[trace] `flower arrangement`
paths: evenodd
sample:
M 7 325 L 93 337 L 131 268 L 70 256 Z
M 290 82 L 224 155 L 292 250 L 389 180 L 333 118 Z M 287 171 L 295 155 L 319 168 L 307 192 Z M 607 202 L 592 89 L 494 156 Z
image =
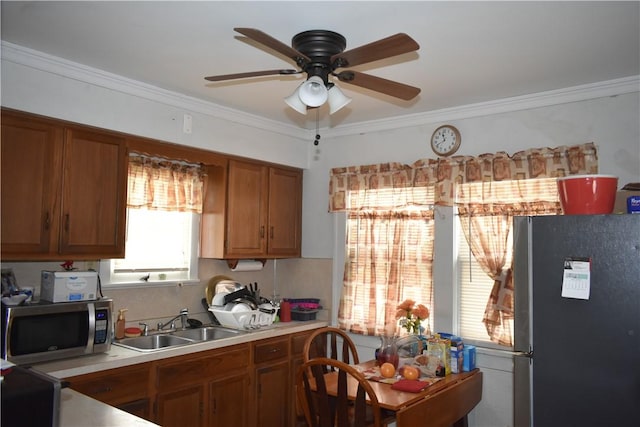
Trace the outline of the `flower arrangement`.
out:
M 397 306 L 396 318 L 400 319 L 400 325 L 406 329 L 408 333 L 421 334 L 421 324 L 422 320 L 427 319 L 430 313 L 428 308 L 422 304 L 416 304 L 412 299 L 407 299 Z

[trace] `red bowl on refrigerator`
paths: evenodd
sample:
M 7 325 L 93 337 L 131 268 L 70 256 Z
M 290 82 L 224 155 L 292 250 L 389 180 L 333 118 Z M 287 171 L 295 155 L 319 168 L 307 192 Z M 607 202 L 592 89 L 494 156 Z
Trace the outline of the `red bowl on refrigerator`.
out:
M 614 209 L 616 195 L 618 182 L 618 178 L 611 175 L 576 175 L 560 178 L 558 178 L 558 190 L 563 211 L 565 215 L 611 214 Z

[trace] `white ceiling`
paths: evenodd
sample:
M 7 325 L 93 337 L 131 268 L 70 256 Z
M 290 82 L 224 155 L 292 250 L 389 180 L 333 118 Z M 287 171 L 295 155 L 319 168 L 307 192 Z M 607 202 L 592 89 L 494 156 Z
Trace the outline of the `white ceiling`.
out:
M 296 67 L 290 60 L 247 39 L 234 31 L 234 27 L 256 28 L 289 45 L 293 35 L 306 30 L 323 29 L 335 31 L 346 37 L 348 50 L 400 32 L 410 35 L 421 45 L 417 52 L 360 66 L 353 69 L 422 88 L 421 94 L 413 101 L 403 101 L 344 83 L 337 83 L 353 101 L 331 117 L 325 105 L 320 110 L 322 125 L 332 127 L 429 112 L 459 106 L 640 75 L 640 2 L 504 2 L 296 1 L 104 2 L 24 2 L 2 1 L 1 40 L 148 84 L 289 125 L 310 129 L 315 127 L 315 114 L 302 115 L 287 107 L 282 99 L 294 92 L 303 76 L 275 76 L 210 83 L 203 76 Z

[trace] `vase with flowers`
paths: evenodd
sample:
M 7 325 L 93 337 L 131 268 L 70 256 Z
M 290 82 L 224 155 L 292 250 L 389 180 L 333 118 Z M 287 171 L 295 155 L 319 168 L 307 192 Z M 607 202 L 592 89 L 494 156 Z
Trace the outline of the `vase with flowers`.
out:
M 416 304 L 415 300 L 407 299 L 397 306 L 396 318 L 398 319 L 401 326 L 406 329 L 408 333 L 423 336 L 422 320 L 428 319 L 430 313 L 428 308 L 422 304 Z

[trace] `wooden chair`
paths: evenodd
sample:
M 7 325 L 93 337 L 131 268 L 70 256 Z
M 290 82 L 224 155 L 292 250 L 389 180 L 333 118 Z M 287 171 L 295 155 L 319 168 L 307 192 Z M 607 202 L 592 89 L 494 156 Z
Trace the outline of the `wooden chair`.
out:
M 341 361 L 348 364 L 355 364 L 359 363 L 359 359 L 356 346 L 346 332 L 340 329 L 333 327 L 324 327 L 314 331 L 305 342 L 303 350 L 303 363 L 312 359 L 321 357 Z M 296 401 L 296 407 L 297 419 L 301 421 L 304 417 L 302 411 L 300 402 Z M 325 373 L 334 369 L 331 365 L 327 365 L 322 368 Z M 342 342 L 340 347 L 339 339 Z
M 313 427 L 383 427 L 381 411 L 377 397 L 371 386 L 361 373 L 353 367 L 338 360 L 320 357 L 306 361 L 298 370 L 296 378 L 296 386 L 298 399 L 308 426 Z M 337 372 L 337 396 L 328 396 L 325 378 L 325 366 L 332 366 L 331 372 Z M 349 398 L 348 392 L 349 390 L 348 383 L 356 381 L 355 397 Z
M 359 364 L 359 359 L 356 346 L 346 332 L 340 329 L 333 327 L 324 327 L 313 332 L 306 340 L 303 351 L 303 358 L 304 362 L 320 357 L 338 360 L 347 364 Z M 332 370 L 332 367 L 328 365 L 326 370 Z M 343 340 L 340 347 L 339 340 Z

